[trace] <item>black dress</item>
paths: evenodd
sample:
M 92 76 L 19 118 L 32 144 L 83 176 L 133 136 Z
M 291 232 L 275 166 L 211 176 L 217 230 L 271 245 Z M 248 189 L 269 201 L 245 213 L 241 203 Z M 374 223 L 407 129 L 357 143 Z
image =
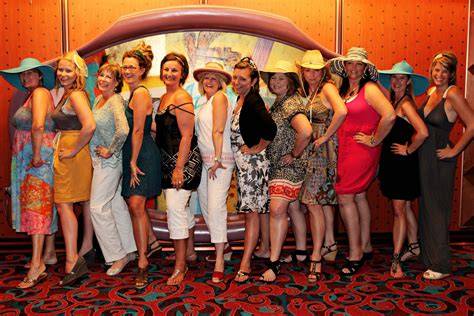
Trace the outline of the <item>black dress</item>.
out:
M 174 188 L 171 182 L 173 171 L 176 165 L 181 137 L 177 121 L 176 116 L 170 113 L 172 109 L 186 111 L 181 107 L 186 104 L 176 106 L 171 104 L 162 112 L 157 113 L 155 119 L 157 132 L 156 139 L 156 143 L 161 152 L 162 189 L 169 189 Z M 202 161 L 197 143 L 197 136 L 193 135 L 190 148 L 189 158 L 184 167 L 183 172 L 183 178 L 184 182 L 181 188 L 187 190 L 196 190 L 200 183 L 202 167 Z
M 409 201 L 415 199 L 420 195 L 419 176 L 418 155 L 416 151 L 406 156 L 395 154 L 391 151 L 391 147 L 394 143 L 401 144 L 410 143 L 415 130 L 412 125 L 402 118 L 397 115 L 394 125 L 389 133 L 383 141 L 382 150 L 380 161 L 379 172 L 380 187 L 383 195 L 389 199 L 393 199 Z
M 423 261 L 427 268 L 440 273 L 451 273 L 449 238 L 449 227 L 452 209 L 456 161 L 456 157 L 440 160 L 437 156 L 436 150 L 445 148 L 450 142 L 448 138 L 454 124 L 449 122 L 445 110 L 445 104 L 448 88 L 441 100 L 425 118 L 424 111 L 427 100 L 420 110 L 420 114 L 428 128 L 429 136 L 420 148 L 419 153 L 421 193 L 419 208 L 419 230 Z

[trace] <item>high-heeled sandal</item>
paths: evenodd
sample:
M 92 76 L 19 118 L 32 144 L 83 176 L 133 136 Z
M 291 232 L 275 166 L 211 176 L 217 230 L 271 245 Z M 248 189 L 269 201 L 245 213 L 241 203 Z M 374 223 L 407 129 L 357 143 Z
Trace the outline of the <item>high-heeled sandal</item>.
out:
M 324 245 L 321 249 L 321 254 L 324 260 L 328 262 L 334 262 L 338 253 L 337 242 L 332 243 L 334 244 L 328 245 Z
M 404 274 L 399 267 L 401 268 L 400 263 L 400 254 L 398 253 L 394 253 L 392 257 L 390 272 L 390 274 L 393 278 L 398 279 L 403 277 L 404 275 Z
M 401 262 L 410 261 L 408 260 L 414 259 L 418 257 L 420 253 L 420 246 L 419 242 L 415 242 L 413 243 L 409 243 L 407 247 L 401 256 L 400 261 Z
M 351 276 L 358 272 L 358 270 L 362 267 L 364 263 L 364 259 L 363 258 L 359 260 L 346 260 L 344 265 L 340 272 L 344 276 Z M 344 270 L 345 268 L 347 271 L 346 273 Z
M 148 244 L 147 251 L 147 255 L 146 253 L 147 258 L 151 257 L 154 253 L 158 253 L 162 251 L 163 247 L 159 242 L 157 239 L 151 243 Z
M 261 275 L 260 280 L 265 282 L 268 283 L 273 283 L 276 279 L 278 276 L 280 272 L 280 262 L 279 260 L 275 261 L 268 260 L 267 263 L 267 270 Z M 265 280 L 264 274 L 269 270 L 272 271 L 275 276 L 276 277 L 272 280 Z
M 316 270 L 318 264 L 320 265 L 322 264 L 322 260 L 311 260 L 310 263 L 309 273 L 307 277 L 308 282 L 312 283 L 315 282 L 316 282 L 322 279 L 322 272 Z

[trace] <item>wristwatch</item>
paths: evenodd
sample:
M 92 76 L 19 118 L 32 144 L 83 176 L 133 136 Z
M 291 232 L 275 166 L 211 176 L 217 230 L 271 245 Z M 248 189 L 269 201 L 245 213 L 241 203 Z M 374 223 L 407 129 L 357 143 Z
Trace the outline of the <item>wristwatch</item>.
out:
M 221 158 L 220 158 L 216 156 L 215 158 L 214 156 L 214 162 L 216 162 L 220 163 L 221 162 Z

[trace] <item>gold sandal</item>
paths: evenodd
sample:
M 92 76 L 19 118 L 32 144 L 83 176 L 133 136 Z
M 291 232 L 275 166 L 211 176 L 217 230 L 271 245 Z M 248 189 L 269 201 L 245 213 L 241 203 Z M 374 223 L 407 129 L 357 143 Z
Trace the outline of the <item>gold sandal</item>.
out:
M 188 269 L 189 268 L 185 267 L 184 271 L 178 270 L 180 269 L 175 269 L 171 276 L 168 279 L 166 283 L 166 284 L 171 286 L 175 285 L 179 285 L 183 282 L 185 277 L 188 270 Z M 174 282 L 181 274 L 182 275 L 182 279 L 179 282 L 175 283 Z
M 20 289 L 25 289 L 32 288 L 43 280 L 47 278 L 48 274 L 47 275 L 46 271 L 42 271 L 36 278 L 29 278 L 27 275 L 16 287 Z M 21 285 L 24 284 L 23 286 Z

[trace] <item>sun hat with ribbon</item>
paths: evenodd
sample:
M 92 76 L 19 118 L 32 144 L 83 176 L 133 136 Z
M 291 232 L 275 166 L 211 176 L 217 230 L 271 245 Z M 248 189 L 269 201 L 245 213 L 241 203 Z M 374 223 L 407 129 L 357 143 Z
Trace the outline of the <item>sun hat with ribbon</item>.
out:
M 419 74 L 414 73 L 412 66 L 408 64 L 405 60 L 397 63 L 392 66 L 392 69 L 388 70 L 379 71 L 379 81 L 386 89 L 390 89 L 391 84 L 390 83 L 390 76 L 397 74 L 407 75 L 411 78 L 413 86 L 413 93 L 417 96 L 423 94 L 429 86 L 429 79 Z
M 301 61 L 296 61 L 296 66 L 299 67 L 318 70 L 323 68 L 325 67 L 327 63 L 325 62 L 321 53 L 319 50 L 307 50 L 304 54 Z
M 8 82 L 17 89 L 23 91 L 28 91 L 22 84 L 20 78 L 20 74 L 23 72 L 34 69 L 38 69 L 42 75 L 43 86 L 48 89 L 53 89 L 55 82 L 54 70 L 51 66 L 42 64 L 40 61 L 34 58 L 24 58 L 20 63 L 19 67 L 4 70 L 0 70 L 0 75 Z
M 378 72 L 375 66 L 372 62 L 368 60 L 367 56 L 368 56 L 367 52 L 364 48 L 358 47 L 353 47 L 348 50 L 347 55 L 334 58 L 329 61 L 330 65 L 331 72 L 332 72 L 342 77 L 347 77 L 347 74 L 345 70 L 344 62 L 348 61 L 352 61 L 361 62 L 366 64 L 366 69 L 364 75 L 365 78 L 368 78 L 376 82 L 378 78 Z
M 293 80 L 297 89 L 300 86 L 299 79 L 295 65 L 285 60 L 279 60 L 273 65 L 267 65 L 264 71 L 260 71 L 260 76 L 267 86 L 269 86 L 269 80 L 272 75 L 276 73 L 283 73 L 288 75 Z
M 232 78 L 232 77 L 229 73 L 225 71 L 223 65 L 217 62 L 207 62 L 203 68 L 199 68 L 195 70 L 194 69 L 193 76 L 198 82 L 204 74 L 207 73 L 213 73 L 221 76 L 224 80 L 224 81 L 227 85 L 231 82 Z

